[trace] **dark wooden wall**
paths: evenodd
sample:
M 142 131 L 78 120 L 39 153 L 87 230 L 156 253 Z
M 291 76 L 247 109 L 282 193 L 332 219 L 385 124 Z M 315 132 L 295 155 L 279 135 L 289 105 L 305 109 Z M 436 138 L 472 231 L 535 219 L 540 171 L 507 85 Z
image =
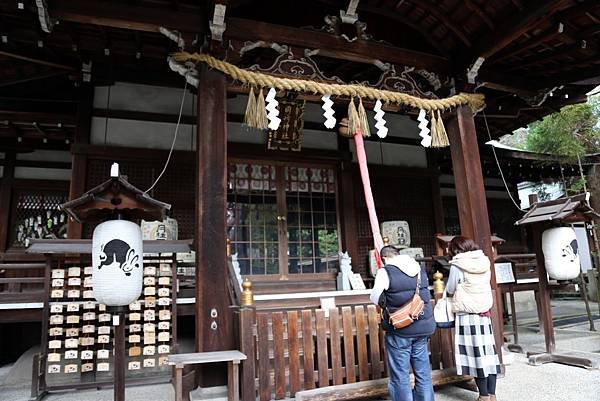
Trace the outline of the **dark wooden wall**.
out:
M 194 235 L 195 192 L 194 183 L 195 172 L 193 164 L 173 159 L 161 179 L 150 194 L 154 198 L 172 205 L 172 217 L 177 220 L 179 232 L 178 239 L 191 239 Z M 129 160 L 120 156 L 110 159 L 89 157 L 87 167 L 88 171 L 86 191 L 100 184 L 109 178 L 111 164 L 115 162 L 119 163 L 121 174 L 126 175 L 130 183 L 143 190 L 149 188 L 160 173 L 164 163 L 163 159 Z M 85 224 L 84 233 L 84 238 L 91 238 L 93 227 Z
M 509 199 L 491 199 L 487 199 L 491 232 L 506 241 L 499 249 L 499 253 L 519 253 L 527 251 L 527 243 L 522 229 L 513 224 L 522 217 L 522 213 L 520 213 Z M 443 202 L 446 227 L 446 234 L 455 235 L 460 234 L 460 227 L 458 217 L 458 211 L 456 197 L 444 197 Z
M 417 170 L 394 167 L 370 166 L 371 184 L 378 217 L 380 223 L 391 220 L 404 220 L 409 223 L 411 238 L 411 247 L 422 247 L 426 255 L 432 255 L 435 250 L 434 234 L 437 233 L 435 220 L 436 210 L 433 200 L 431 181 L 432 178 L 425 169 Z M 357 170 L 354 176 L 355 199 L 357 222 L 358 257 L 352 260 L 353 270 L 368 276 L 368 254 L 374 245 L 360 175 Z

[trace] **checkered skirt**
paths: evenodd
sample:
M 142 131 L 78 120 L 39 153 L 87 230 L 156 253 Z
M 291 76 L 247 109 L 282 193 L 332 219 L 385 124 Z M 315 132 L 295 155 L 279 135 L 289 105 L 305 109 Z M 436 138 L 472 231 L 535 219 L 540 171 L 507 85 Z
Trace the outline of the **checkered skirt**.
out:
M 499 359 L 496 350 L 495 341 L 490 317 L 482 316 L 475 314 L 456 314 L 455 339 L 455 356 L 458 375 L 466 375 L 481 378 L 486 377 L 491 374 L 497 374 L 501 373 L 501 369 Z

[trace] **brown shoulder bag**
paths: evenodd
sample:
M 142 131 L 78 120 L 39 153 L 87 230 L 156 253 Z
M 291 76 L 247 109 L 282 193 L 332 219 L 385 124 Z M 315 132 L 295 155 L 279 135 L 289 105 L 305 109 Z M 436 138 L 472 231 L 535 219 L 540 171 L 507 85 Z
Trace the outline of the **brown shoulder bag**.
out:
M 396 329 L 401 329 L 406 327 L 413 323 L 423 313 L 424 307 L 424 302 L 419 295 L 419 291 L 421 279 L 421 272 L 419 269 L 415 294 L 411 300 L 392 313 L 391 313 L 387 307 L 389 316 L 389 323 Z

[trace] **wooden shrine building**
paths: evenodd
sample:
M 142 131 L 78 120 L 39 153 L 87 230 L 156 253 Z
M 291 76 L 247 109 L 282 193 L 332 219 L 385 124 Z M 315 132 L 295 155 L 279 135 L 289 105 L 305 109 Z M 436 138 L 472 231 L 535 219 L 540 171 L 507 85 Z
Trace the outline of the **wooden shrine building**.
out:
M 600 83 L 600 5 L 597 1 L 563 0 L 434 1 L 314 0 L 299 2 L 231 0 L 45 1 L 13 0 L 0 2 L 0 323 L 1 361 L 12 359 L 38 340 L 44 298 L 44 257 L 25 253 L 31 239 L 90 239 L 94 226 L 73 221 L 57 207 L 105 181 L 112 163 L 117 161 L 128 182 L 171 205 L 178 240 L 192 240 L 195 256 L 178 260 L 176 305 L 179 337 L 194 338 L 192 348 L 202 351 L 249 348 L 238 332 L 246 316 L 231 313 L 230 305 L 239 305 L 239 290 L 230 261 L 239 266 L 239 274 L 253 283 L 257 309 L 271 310 L 267 326 L 301 331 L 276 313 L 319 308 L 319 294 L 335 291 L 340 251 L 348 251 L 353 268 L 368 284 L 371 278 L 368 255 L 374 244 L 353 140 L 338 135 L 350 98 L 332 95 L 336 124 L 327 129 L 320 94 L 287 90 L 276 92 L 282 124 L 275 132 L 248 128 L 244 121 L 250 86 L 206 65 L 170 57 L 180 51 L 207 55 L 241 69 L 271 76 L 342 85 L 352 83 L 427 99 L 445 99 L 462 92 L 485 95 L 485 108 L 476 111 L 463 104 L 440 113 L 451 146 L 437 149 L 421 147 L 416 108 L 390 103 L 382 104 L 388 135 L 380 139 L 375 133 L 375 100 L 363 99 L 373 134 L 364 139 L 378 221 L 406 221 L 410 230 L 410 247 L 419 248 L 430 267 L 438 234 L 472 236 L 492 259 L 491 233 L 503 239 L 499 254 L 529 254 L 532 244 L 524 231 L 512 224 L 522 216 L 509 197 L 518 198 L 517 184 L 578 175 L 580 170 L 549 155 L 543 163 L 526 152 L 497 149 L 497 161 L 488 142 L 570 104 L 585 101 L 585 94 Z M 247 381 L 263 400 L 272 397 L 259 357 L 255 376 L 246 370 Z M 380 378 L 385 368 L 369 364 L 375 374 L 359 369 L 364 360 L 331 382 Z M 338 298 L 337 305 L 366 304 L 366 292 Z M 273 390 L 275 399 L 304 387 L 295 381 Z M 364 327 L 378 328 L 360 311 L 347 312 Z M 495 315 L 497 341 L 502 343 L 501 301 Z M 4 346 L 23 337 L 23 349 Z M 311 385 L 330 381 L 316 372 Z M 255 336 L 265 335 L 266 328 L 254 324 Z M 257 350 L 269 364 L 269 348 Z M 438 365 L 451 358 L 440 350 Z M 310 315 L 318 327 L 323 316 Z M 287 361 L 272 360 L 272 369 Z M 498 302 L 502 293 L 494 281 Z

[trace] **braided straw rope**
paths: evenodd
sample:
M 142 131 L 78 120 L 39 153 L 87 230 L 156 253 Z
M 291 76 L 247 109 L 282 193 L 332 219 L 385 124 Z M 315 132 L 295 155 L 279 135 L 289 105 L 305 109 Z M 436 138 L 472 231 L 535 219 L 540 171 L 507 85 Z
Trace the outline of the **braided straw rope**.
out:
M 424 99 L 404 93 L 378 89 L 352 84 L 345 85 L 341 84 L 330 84 L 298 79 L 283 78 L 252 71 L 245 70 L 206 54 L 198 53 L 178 52 L 173 55 L 174 59 L 179 62 L 193 61 L 202 62 L 238 81 L 258 87 L 273 87 L 277 89 L 328 95 L 366 98 L 390 103 L 403 104 L 418 109 L 423 109 L 427 111 L 442 111 L 464 105 L 469 105 L 474 112 L 484 106 L 484 95 L 461 93 L 445 99 Z

